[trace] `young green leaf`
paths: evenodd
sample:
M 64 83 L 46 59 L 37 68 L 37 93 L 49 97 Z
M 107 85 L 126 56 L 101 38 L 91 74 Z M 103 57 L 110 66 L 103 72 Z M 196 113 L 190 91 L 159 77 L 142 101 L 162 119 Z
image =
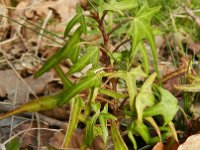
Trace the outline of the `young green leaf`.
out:
M 80 18 L 82 14 L 76 14 L 68 23 L 65 29 L 64 33 L 64 37 L 65 39 L 68 35 L 71 29 L 78 23 Z
M 108 113 L 108 104 L 106 104 L 101 112 L 99 116 L 100 125 L 102 130 L 102 134 L 104 143 L 106 145 L 108 140 L 108 136 L 107 121 L 109 119 L 116 120 L 116 117 Z
M 99 116 L 99 113 L 97 113 L 87 122 L 86 127 L 86 137 L 84 138 L 88 139 L 86 141 L 88 146 L 89 144 L 89 147 L 92 143 L 95 137 L 94 134 L 94 128 L 96 121 Z
M 152 88 L 153 81 L 154 81 L 156 77 L 156 73 L 153 73 L 145 82 L 142 86 L 139 93 L 138 94 L 136 98 L 136 103 L 135 105 L 137 113 L 137 118 L 138 122 L 142 122 L 143 120 L 143 112 L 146 107 L 151 106 L 154 104 L 154 96 L 151 88 Z
M 154 65 L 157 72 L 158 72 L 157 63 L 157 55 L 155 43 L 153 33 L 150 24 L 151 19 L 154 14 L 159 11 L 160 7 L 152 7 L 154 8 L 150 8 L 146 9 L 142 8 L 133 20 L 130 27 L 130 34 L 132 37 L 132 48 L 130 58 L 131 61 L 130 62 L 130 67 L 133 62 L 136 54 L 137 52 L 137 47 L 140 42 L 144 39 L 147 39 L 151 47 L 152 55 L 153 55 Z
M 134 106 L 135 104 L 135 97 L 137 94 L 136 78 L 137 76 L 141 76 L 142 77 L 146 76 L 146 75 L 140 67 L 139 67 L 132 69 L 129 73 L 128 71 L 125 77 L 125 80 L 127 85 L 129 97 L 129 102 L 131 110 L 132 110 L 136 107 Z
M 79 4 L 78 6 L 77 4 L 76 9 L 76 14 L 68 23 L 65 29 L 64 34 L 64 38 L 66 38 L 73 27 L 78 23 L 80 23 L 82 30 L 84 34 L 87 34 L 87 29 L 84 14 L 83 16 L 82 10 Z
M 78 123 L 78 117 L 84 104 L 84 103 L 81 97 L 79 96 L 76 97 L 72 100 L 71 109 L 70 117 L 68 126 L 67 131 L 65 137 L 64 144 L 64 148 L 68 148 L 67 147 L 71 139 L 73 133 L 77 127 Z
M 111 131 L 113 143 L 114 143 L 114 149 L 117 150 L 128 150 L 128 148 L 124 142 L 121 136 L 121 134 L 120 134 L 116 124 L 115 121 L 112 121 Z
M 102 75 L 101 73 L 97 74 L 96 74 L 92 72 L 91 73 L 87 73 L 89 74 L 81 80 L 80 80 L 78 84 L 76 84 L 70 89 L 66 91 L 64 96 L 63 100 L 59 101 L 59 105 L 61 105 L 65 104 L 70 101 L 71 97 L 72 98 L 80 92 L 86 89 L 88 89 L 94 87 L 99 87 L 101 85 L 101 81 Z
M 164 120 L 164 126 L 170 122 L 171 122 L 175 115 L 178 110 L 178 102 L 176 98 L 177 97 L 175 97 L 168 91 L 160 87 L 156 87 L 156 88 L 158 91 L 160 95 L 160 103 L 159 101 L 156 105 L 149 107 L 144 110 L 144 117 L 146 117 L 158 115 L 162 115 L 162 116 Z M 170 108 L 170 112 L 169 110 Z
M 133 135 L 133 132 L 130 130 L 128 130 L 128 136 L 131 141 L 133 145 L 133 149 L 136 150 L 137 148 L 137 144 L 135 139 Z
M 111 90 L 105 89 L 100 88 L 99 91 L 100 94 L 104 94 L 111 97 L 116 98 L 126 98 L 127 96 L 128 95 L 117 92 Z
M 115 1 L 108 4 L 109 3 L 104 3 L 103 7 L 102 5 L 102 10 L 107 10 L 117 12 L 122 15 L 123 15 L 123 12 L 121 11 L 131 9 L 137 7 L 138 5 L 138 4 L 137 0 L 123 0 L 119 2 Z
M 153 117 L 148 117 L 144 119 L 147 120 L 153 127 L 158 135 L 158 136 L 161 142 L 162 140 L 161 133 L 159 128 L 156 122 Z
M 145 73 L 149 74 L 149 70 L 150 66 L 149 68 L 150 65 L 148 61 L 149 59 L 146 48 L 145 49 L 144 43 L 140 42 L 139 47 L 142 57 L 141 62 L 142 60 L 142 63 Z
M 81 26 L 82 30 L 84 34 L 87 34 L 87 28 L 86 24 L 87 26 L 85 19 L 85 17 L 82 11 L 82 9 L 80 5 L 77 5 L 76 10 L 77 14 L 80 14 L 80 18 L 78 19 Z
M 87 53 L 78 60 L 69 70 L 67 74 L 70 75 L 77 72 L 81 71 L 84 67 L 90 63 L 92 63 L 93 58 L 97 58 L 95 57 L 96 55 L 99 56 L 98 54 L 99 52 L 97 47 L 91 46 L 89 48 L 88 46 Z M 95 64 L 96 66 L 96 61 Z
M 111 78 L 120 78 L 125 80 L 126 82 L 129 96 L 129 100 L 130 106 L 132 110 L 134 109 L 135 97 L 137 93 L 136 81 L 136 77 L 140 76 L 141 77 L 146 77 L 146 75 L 141 68 L 142 67 L 138 67 L 133 69 L 128 72 L 122 71 L 115 72 L 111 74 L 108 73 L 107 76 Z
M 137 133 L 139 133 L 144 141 L 148 144 L 149 143 L 151 138 L 149 132 L 148 127 L 142 122 L 136 122 L 135 131 L 136 129 Z
M 72 62 L 76 61 L 76 57 L 78 56 L 79 50 L 79 46 L 78 46 L 82 32 L 81 28 L 78 28 L 73 35 L 69 40 L 65 46 L 59 51 L 54 55 L 47 60 L 46 62 L 38 72 L 36 72 L 35 77 L 39 77 L 40 76 L 44 73 L 48 71 L 53 67 L 58 64 L 61 60 L 68 58 L 69 58 L 73 61 Z

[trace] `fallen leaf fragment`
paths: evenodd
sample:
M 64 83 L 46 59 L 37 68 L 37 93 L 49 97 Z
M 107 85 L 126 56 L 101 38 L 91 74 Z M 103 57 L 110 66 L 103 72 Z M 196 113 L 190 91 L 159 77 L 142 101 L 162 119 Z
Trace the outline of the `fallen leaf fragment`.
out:
M 7 95 L 8 99 L 9 99 L 13 100 L 15 97 L 17 105 L 18 104 L 20 103 L 24 103 L 30 93 L 30 88 L 37 94 L 43 93 L 48 82 L 52 81 L 54 76 L 52 72 L 47 73 L 37 79 L 34 79 L 33 76 L 31 76 L 23 80 L 27 83 L 27 84 L 26 86 L 24 83 L 21 79 L 19 79 L 13 70 L 2 70 L 4 71 L 0 71 L 0 96 L 4 97 L 5 96 Z M 30 87 L 27 87 L 27 86 L 28 85 Z
M 165 146 L 162 142 L 158 142 L 153 148 L 152 150 L 165 150 Z
M 200 134 L 195 134 L 197 135 L 193 135 L 189 137 L 188 138 L 185 143 L 181 144 L 178 148 L 178 150 L 199 150 L 200 146 Z

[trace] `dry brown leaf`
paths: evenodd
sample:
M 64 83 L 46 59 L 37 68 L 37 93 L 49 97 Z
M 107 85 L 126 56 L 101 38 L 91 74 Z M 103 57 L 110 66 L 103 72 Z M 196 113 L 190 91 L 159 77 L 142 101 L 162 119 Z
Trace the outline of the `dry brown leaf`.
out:
M 57 107 L 58 108 L 54 108 L 54 109 L 41 112 L 43 114 L 49 117 L 57 119 L 63 121 L 68 121 L 69 119 L 70 111 L 69 107 L 68 109 L 65 109 Z
M 197 135 L 193 135 L 188 138 L 185 143 L 181 144 L 178 148 L 178 150 L 199 150 L 200 148 L 200 134 L 195 134 Z
M 158 142 L 153 148 L 152 150 L 165 150 L 165 146 L 162 142 Z
M 70 19 L 75 13 L 75 9 L 76 5 L 79 1 L 80 0 L 72 0 L 74 1 L 68 0 L 60 0 L 54 1 L 56 0 L 45 1 L 41 1 L 33 3 L 33 1 L 29 0 L 24 0 L 19 3 L 16 8 L 18 10 L 14 13 L 17 15 L 22 14 L 20 15 L 24 15 L 28 18 L 32 18 L 34 15 L 35 14 L 42 18 L 47 16 L 49 12 L 50 9 L 54 10 L 56 14 L 58 14 L 61 20 L 61 21 L 65 21 Z
M 18 137 L 22 142 L 21 148 L 24 147 L 28 147 L 26 146 L 33 147 L 37 147 L 37 138 L 38 130 L 36 129 L 32 130 L 28 130 L 29 129 L 34 128 L 38 128 L 36 122 L 32 123 L 34 124 L 29 123 L 25 123 L 18 125 L 15 129 L 14 127 L 14 132 L 15 134 L 20 132 L 24 130 L 27 130 L 24 134 L 20 134 L 20 136 Z M 40 128 L 44 128 L 39 130 L 40 134 L 40 145 L 41 147 L 46 146 L 47 146 L 47 144 L 50 136 L 51 137 L 55 131 L 48 130 L 48 126 L 41 123 L 40 126 Z M 47 129 L 44 129 L 45 128 Z
M 82 144 L 85 132 L 84 130 L 79 130 L 81 131 L 75 131 L 72 136 L 71 141 L 69 145 L 69 148 L 80 148 Z M 51 138 L 49 142 L 50 142 L 49 144 L 59 149 L 63 143 L 64 138 L 65 134 L 61 132 L 55 132 L 53 137 Z M 103 150 L 103 146 L 104 146 L 102 138 L 98 136 L 99 137 L 96 137 L 94 141 L 92 146 L 86 150 Z
M 24 82 L 19 79 L 13 70 L 3 70 L 5 71 L 0 71 L 0 94 L 1 94 L 0 96 L 5 96 L 6 94 L 8 98 L 12 100 L 15 99 L 16 99 L 16 103 L 24 103 L 30 93 L 30 91 L 28 87 L 24 83 Z M 50 72 L 45 74 L 44 75 L 37 79 L 34 79 L 33 76 L 27 77 L 29 78 L 24 79 L 25 81 L 33 91 L 37 94 L 44 92 L 45 88 L 45 87 L 47 84 L 49 82 L 53 80 L 53 74 L 54 73 Z

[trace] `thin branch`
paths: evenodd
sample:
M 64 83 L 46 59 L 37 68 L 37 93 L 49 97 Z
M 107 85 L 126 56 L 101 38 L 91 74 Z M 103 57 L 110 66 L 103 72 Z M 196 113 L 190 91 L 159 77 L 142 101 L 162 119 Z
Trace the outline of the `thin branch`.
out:
M 188 8 L 183 4 L 181 5 L 187 14 L 194 20 L 196 24 L 200 27 L 200 19 L 197 15 L 196 17 L 194 13 L 193 12 L 193 11 Z
M 109 32 L 108 31 L 108 36 L 110 36 L 114 31 L 118 29 L 130 20 L 131 19 L 127 19 L 118 24 Z
M 40 34 L 40 32 L 36 31 L 30 27 L 27 26 L 11 18 L 0 14 L 0 16 L 7 18 L 7 19 L 16 23 L 20 25 L 25 27 L 26 28 L 36 33 Z M 53 39 L 49 37 L 44 34 L 41 35 L 44 37 L 45 37 L 50 40 L 62 46 L 64 46 L 62 43 L 58 42 Z
M 132 40 L 129 39 L 127 39 L 121 42 L 121 43 L 117 45 L 113 51 L 114 52 L 116 52 L 121 46 L 130 41 Z

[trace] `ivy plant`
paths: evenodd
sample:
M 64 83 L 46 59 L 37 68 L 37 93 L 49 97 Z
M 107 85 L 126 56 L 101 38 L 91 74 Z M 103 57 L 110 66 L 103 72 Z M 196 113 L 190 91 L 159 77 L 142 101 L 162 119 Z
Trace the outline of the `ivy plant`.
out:
M 159 80 L 159 74 L 157 60 L 157 53 L 154 38 L 154 30 L 152 22 L 152 18 L 159 12 L 161 6 L 151 7 L 145 4 L 143 5 L 136 0 L 123 0 L 119 1 L 113 0 L 108 1 L 104 0 L 99 0 L 89 1 L 88 10 L 83 10 L 78 4 L 76 10 L 76 14 L 67 24 L 64 34 L 64 38 L 68 39 L 62 48 L 46 61 L 42 68 L 36 72 L 35 77 L 39 77 L 43 74 L 51 69 L 55 69 L 60 76 L 64 86 L 63 90 L 53 95 L 42 97 L 21 106 L 5 114 L 0 115 L 0 119 L 4 118 L 17 113 L 26 112 L 35 112 L 50 109 L 67 104 L 71 104 L 71 111 L 68 128 L 65 136 L 64 147 L 68 147 L 72 134 L 76 129 L 80 122 L 84 124 L 86 131 L 81 150 L 91 146 L 96 136 L 101 136 L 103 140 L 105 149 L 110 136 L 114 145 L 115 149 L 127 149 L 131 146 L 125 143 L 122 135 L 127 135 L 131 142 L 134 149 L 137 149 L 137 137 L 139 136 L 148 144 L 155 144 L 156 142 L 165 140 L 167 137 L 172 136 L 178 141 L 175 129 L 173 125 L 172 121 L 178 109 L 177 99 L 168 91 L 154 80 Z M 70 60 L 72 64 L 68 72 L 63 72 L 59 64 L 67 59 Z M 81 72 L 85 67 L 90 68 L 82 76 L 76 78 L 76 82 L 72 82 L 71 79 L 75 73 Z M 151 62 L 148 53 L 147 45 L 149 45 L 153 61 Z M 87 91 L 87 96 L 80 96 L 83 92 Z M 153 62 L 154 70 L 149 68 Z M 121 134 L 121 127 L 123 127 L 124 134 Z M 152 128 L 154 131 L 157 134 L 152 134 Z

